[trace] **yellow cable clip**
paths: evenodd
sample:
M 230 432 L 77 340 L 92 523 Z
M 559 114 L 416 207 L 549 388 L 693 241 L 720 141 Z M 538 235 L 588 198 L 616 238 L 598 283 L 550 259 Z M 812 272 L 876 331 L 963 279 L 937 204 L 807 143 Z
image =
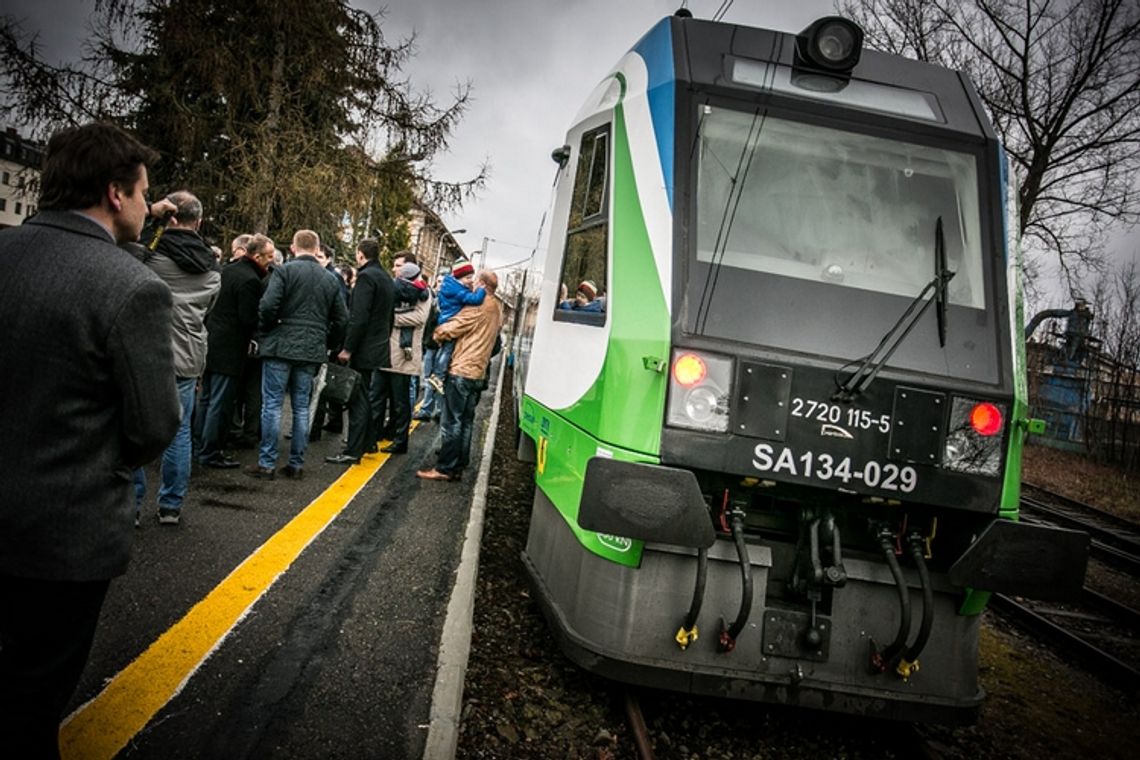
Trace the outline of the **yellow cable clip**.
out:
M 677 632 L 675 639 L 681 649 L 684 650 L 693 642 L 699 638 L 699 632 L 698 628 L 695 624 L 691 629 L 686 629 L 683 625 Z
M 938 517 L 933 517 L 930 534 L 925 539 L 925 551 L 924 558 L 928 560 L 932 558 L 932 543 L 936 535 L 938 521 Z
M 896 669 L 897 673 L 902 677 L 904 681 L 908 681 L 911 676 L 920 670 L 919 660 L 911 662 L 903 658 L 900 661 Z

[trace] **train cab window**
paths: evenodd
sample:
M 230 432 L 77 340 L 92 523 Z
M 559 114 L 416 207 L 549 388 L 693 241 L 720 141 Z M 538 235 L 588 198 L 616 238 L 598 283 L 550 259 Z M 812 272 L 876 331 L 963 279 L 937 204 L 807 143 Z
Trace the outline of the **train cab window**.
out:
M 606 263 L 608 236 L 608 193 L 610 126 L 605 125 L 584 134 L 581 141 L 569 213 L 567 238 L 561 276 L 561 290 L 554 316 L 554 320 L 596 325 L 604 325 L 606 306 Z
M 787 119 L 761 110 L 702 105 L 696 173 L 696 231 L 685 312 L 688 329 L 697 334 L 850 360 L 867 355 L 913 300 L 925 294 L 941 261 L 953 275 L 946 288 L 947 343 L 939 341 L 935 309 L 927 309 L 920 325 L 891 357 L 891 367 L 996 383 L 1000 364 L 992 310 L 988 304 L 987 271 L 995 271 L 983 245 L 986 219 L 982 212 L 979 156 L 972 146 L 913 142 L 909 136 Z

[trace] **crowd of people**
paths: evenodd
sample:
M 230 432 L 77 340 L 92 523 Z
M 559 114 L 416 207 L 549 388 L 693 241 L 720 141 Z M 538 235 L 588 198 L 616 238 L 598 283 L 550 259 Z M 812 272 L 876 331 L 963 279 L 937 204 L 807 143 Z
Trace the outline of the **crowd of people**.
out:
M 126 571 L 132 533 L 152 497 L 159 525 L 178 526 L 194 468 L 241 468 L 231 450 L 257 447 L 256 459 L 243 472 L 259 480 L 303 479 L 307 444 L 324 432 L 345 437 L 343 451 L 325 458 L 333 465 L 354 465 L 369 453 L 405 454 L 420 388 L 424 396 L 413 419 L 440 422 L 442 440 L 435 465 L 416 472 L 423 480 L 458 481 L 467 465 L 475 413 L 502 325 L 495 274 L 460 260 L 431 288 L 411 251 L 395 251 L 391 270 L 382 265 L 382 243 L 371 238 L 355 245 L 355 266 L 336 267 L 332 251 L 313 230 L 296 230 L 286 256 L 265 233 L 240 234 L 231 241 L 228 262 L 200 236 L 204 206 L 190 191 L 177 191 L 150 205 L 147 168 L 158 155 L 118 127 L 99 123 L 62 130 L 48 141 L 37 212 L 18 227 L 0 231 L 0 351 L 4 358 L 0 482 L 0 743 L 22 757 L 58 757 L 58 724 L 85 665 L 110 579 Z M 350 367 L 355 381 L 346 399 L 333 399 L 325 380 L 330 368 Z M 292 411 L 287 460 L 278 467 L 285 397 Z M 159 484 L 151 497 L 144 469 L 159 458 Z

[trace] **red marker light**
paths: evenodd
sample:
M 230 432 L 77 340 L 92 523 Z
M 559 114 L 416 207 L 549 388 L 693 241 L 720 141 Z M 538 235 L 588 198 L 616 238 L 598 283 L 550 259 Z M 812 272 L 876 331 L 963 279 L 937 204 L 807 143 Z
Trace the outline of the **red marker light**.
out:
M 970 424 L 977 433 L 983 436 L 992 436 L 1001 431 L 1003 421 L 1001 412 L 993 403 L 983 402 L 974 406 L 970 413 Z
M 707 367 L 703 359 L 694 354 L 683 354 L 675 362 L 673 368 L 673 376 L 676 382 L 684 387 L 691 387 L 701 382 L 707 376 Z

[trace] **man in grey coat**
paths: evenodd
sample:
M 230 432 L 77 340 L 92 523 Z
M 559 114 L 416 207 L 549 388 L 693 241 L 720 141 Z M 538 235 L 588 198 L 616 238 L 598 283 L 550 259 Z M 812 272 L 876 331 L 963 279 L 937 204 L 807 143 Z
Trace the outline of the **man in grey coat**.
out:
M 221 273 L 213 252 L 198 233 L 203 217 L 203 207 L 198 198 L 187 191 L 177 191 L 154 205 L 150 212 L 154 215 L 172 214 L 161 232 L 153 231 L 154 238 L 142 261 L 170 287 L 174 298 L 172 341 L 175 374 L 183 419 L 173 441 L 163 454 L 161 465 L 161 484 L 157 496 L 157 519 L 161 525 L 178 525 L 190 478 L 192 457 L 191 424 L 197 382 L 205 368 L 207 349 L 206 315 L 216 300 L 220 287 Z
M 161 454 L 180 424 L 171 345 L 172 299 L 169 287 L 117 244 L 136 240 L 147 214 L 147 167 L 158 155 L 118 128 L 103 123 L 59 131 L 49 140 L 42 174 L 39 213 L 18 227 L 0 231 L 0 352 L 4 362 L 0 378 L 0 495 L 0 745 L 8 757 L 58 757 L 58 724 L 86 663 L 109 580 L 127 570 L 133 529 L 132 471 Z
M 245 472 L 252 477 L 271 480 L 275 477 L 281 416 L 285 394 L 289 392 L 293 421 L 289 463 L 281 469 L 281 475 L 297 480 L 303 476 L 303 459 L 308 440 L 309 405 L 314 377 L 321 364 L 327 360 L 329 349 L 340 350 L 348 320 L 347 309 L 336 278 L 330 275 L 316 259 L 320 244 L 318 235 L 310 230 L 300 230 L 293 236 L 292 249 L 296 258 L 273 270 L 268 287 L 259 304 L 260 352 L 263 359 L 261 437 L 257 464 L 246 468 Z

